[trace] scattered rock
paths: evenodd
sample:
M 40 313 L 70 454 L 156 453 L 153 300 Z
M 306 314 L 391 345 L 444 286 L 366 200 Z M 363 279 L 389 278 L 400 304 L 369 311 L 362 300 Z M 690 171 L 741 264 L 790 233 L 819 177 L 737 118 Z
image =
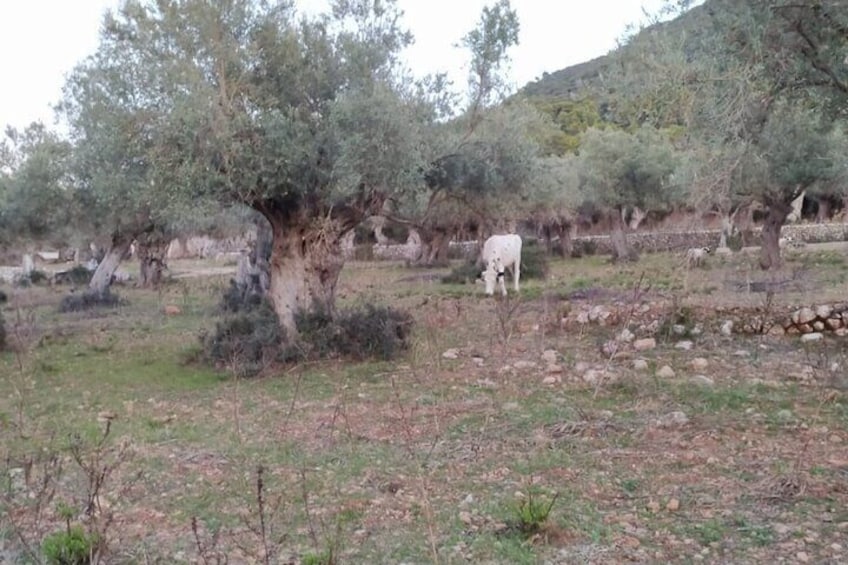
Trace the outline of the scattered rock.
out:
M 595 386 L 605 382 L 610 383 L 614 382 L 614 378 L 613 374 L 601 370 L 591 369 L 582 374 L 582 380 L 586 383 Z
M 795 419 L 794 415 L 792 411 L 788 409 L 783 409 L 779 411 L 775 414 L 776 420 L 782 423 L 787 423 L 792 421 Z
M 632 342 L 635 338 L 635 336 L 629 329 L 625 328 L 618 334 L 617 339 L 618 341 L 627 343 Z
M 171 304 L 167 304 L 169 305 L 165 305 L 164 310 L 165 315 L 178 315 L 182 313 L 181 307 Z
M 656 342 L 655 338 L 645 338 L 637 340 L 633 341 L 633 346 L 636 351 L 641 351 L 650 350 L 656 348 Z
M 520 360 L 513 363 L 513 366 L 515 369 L 522 370 L 532 369 L 537 367 L 537 363 L 533 361 L 524 360 Z
M 750 356 L 750 352 L 746 350 L 738 350 L 733 353 L 734 356 L 739 357 L 746 357 Z
M 674 512 L 675 511 L 679 510 L 680 506 L 680 501 L 676 498 L 672 498 L 667 502 L 666 506 L 666 510 Z
M 551 349 L 546 349 L 542 354 L 542 360 L 546 362 L 547 364 L 551 365 L 556 363 L 559 357 L 558 351 Z
M 563 367 L 559 365 L 555 364 L 552 364 L 547 366 L 546 371 L 549 374 L 558 375 L 563 373 L 564 371 Z
M 824 336 L 819 332 L 815 332 L 813 333 L 807 333 L 801 336 L 801 342 L 806 343 L 816 342 L 822 340 Z
M 672 333 L 675 335 L 681 336 L 685 334 L 686 332 L 686 326 L 682 324 L 674 324 L 672 327 Z
M 833 312 L 833 307 L 829 305 L 825 304 L 826 305 L 821 305 L 817 307 L 815 311 L 816 317 L 823 319 L 829 318 Z
M 678 342 L 677 342 L 674 347 L 681 350 L 688 351 L 692 349 L 694 345 L 692 341 L 688 340 L 683 340 Z
M 692 376 L 691 381 L 693 384 L 705 386 L 710 387 L 715 385 L 714 381 L 710 378 L 704 375 L 699 375 Z
M 721 324 L 720 331 L 721 335 L 728 337 L 732 336 L 734 323 L 732 320 L 727 320 Z
M 646 370 L 650 367 L 647 361 L 643 359 L 635 359 L 632 364 L 633 368 L 637 370 L 642 370 L 640 371 Z
M 584 362 L 580 361 L 582 362 L 577 362 L 574 367 L 575 372 L 579 373 L 583 373 L 590 369 L 590 365 L 588 363 Z
M 659 502 L 655 501 L 650 501 L 646 506 L 649 511 L 653 513 L 655 513 L 659 512 L 660 508 L 660 506 Z
M 497 388 L 498 384 L 488 378 L 484 379 L 478 379 L 476 382 L 477 385 L 484 388 L 493 388 L 491 389 Z
M 699 357 L 691 360 L 690 364 L 694 369 L 698 370 L 702 370 L 706 368 L 709 364 L 708 360 L 701 357 Z
M 590 320 L 589 321 L 589 316 L 588 312 L 580 312 L 577 316 L 576 321 L 580 324 L 588 324 Z
M 97 421 L 102 422 L 106 422 L 111 421 L 117 419 L 117 413 L 110 411 L 100 411 L 97 416 Z
M 559 383 L 560 382 L 560 378 L 559 377 L 554 375 L 550 375 L 550 376 L 545 377 L 542 382 L 543 385 L 554 385 Z
M 451 348 L 442 353 L 442 357 L 445 359 L 458 359 L 460 351 L 459 349 L 455 348 Z
M 673 378 L 675 375 L 675 371 L 668 365 L 664 365 L 657 371 L 656 375 L 661 378 Z
M 621 346 L 621 342 L 613 340 L 609 340 L 602 345 L 601 350 L 602 354 L 607 357 L 613 357 L 619 350 Z
M 683 411 L 673 411 L 659 418 L 656 422 L 657 427 L 666 428 L 683 426 L 689 423 L 689 418 Z
M 825 327 L 825 326 L 824 322 L 818 320 L 814 322 L 813 322 L 812 326 L 813 328 L 816 332 L 820 332 L 824 331 Z
M 816 314 L 811 308 L 805 307 L 796 311 L 791 315 L 791 319 L 793 323 L 797 325 L 801 325 L 808 324 L 816 319 Z
M 801 551 L 796 554 L 796 557 L 800 563 L 808 563 L 810 559 L 809 555 L 805 552 Z
M 484 364 L 484 359 L 481 357 L 472 357 L 472 361 L 475 366 L 482 367 Z

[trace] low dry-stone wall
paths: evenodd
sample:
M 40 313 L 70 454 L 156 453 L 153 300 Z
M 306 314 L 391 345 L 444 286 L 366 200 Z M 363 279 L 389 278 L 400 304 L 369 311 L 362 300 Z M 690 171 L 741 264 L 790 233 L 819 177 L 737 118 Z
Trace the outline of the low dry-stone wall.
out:
M 722 335 L 747 334 L 801 335 L 806 342 L 820 339 L 827 332 L 841 337 L 848 336 L 848 302 L 799 307 L 789 312 L 770 312 L 762 309 L 730 308 L 720 307 L 692 316 L 708 326 L 712 325 L 703 318 L 715 319 L 715 326 Z M 578 325 L 595 324 L 606 326 L 616 326 L 623 320 L 630 320 L 623 332 L 635 331 L 635 337 L 656 335 L 669 313 L 669 305 L 653 302 L 636 306 L 621 304 L 604 305 L 598 304 L 580 306 L 562 318 L 560 325 L 564 327 L 574 323 Z M 691 329 L 678 324 L 669 329 L 677 335 L 702 333 L 700 322 Z
M 692 231 L 675 231 L 639 232 L 628 234 L 628 241 L 639 252 L 655 252 L 681 250 L 692 247 L 717 246 L 720 238 L 720 230 L 694 230 Z M 848 224 L 838 223 L 821 224 L 792 224 L 784 226 L 781 232 L 781 236 L 793 238 L 796 242 L 813 243 L 836 241 L 848 241 Z M 605 235 L 579 236 L 574 239 L 575 249 L 586 254 L 607 254 L 611 252 L 609 236 Z M 760 245 L 761 228 L 757 228 L 752 231 L 752 240 L 747 243 L 755 246 Z

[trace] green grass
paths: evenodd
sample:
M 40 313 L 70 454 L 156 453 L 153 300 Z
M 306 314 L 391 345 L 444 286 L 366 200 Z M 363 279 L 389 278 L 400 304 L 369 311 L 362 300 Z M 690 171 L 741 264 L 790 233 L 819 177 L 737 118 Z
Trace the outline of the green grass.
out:
M 798 385 L 788 377 L 814 361 L 792 340 L 771 337 L 725 340 L 709 329 L 722 316 L 711 317 L 709 306 L 761 299 L 726 293 L 723 280 L 743 277 L 747 258 L 735 256 L 689 278 L 689 294 L 674 296 L 683 279 L 671 254 L 645 255 L 637 265 L 610 265 L 603 256 L 551 261 L 549 279 L 524 283 L 509 342 L 500 336 L 494 304 L 477 286 L 395 282 L 415 272 L 374 263 L 349 265 L 338 286 L 343 305 L 372 300 L 410 309 L 417 319 L 413 347 L 404 359 L 389 363 L 326 362 L 279 368 L 263 377 L 237 381 L 209 367 L 185 362 L 198 347 L 198 332 L 213 325 L 215 305 L 225 279 L 186 281 L 167 286 L 162 294 L 126 288 L 127 306 L 99 316 L 59 315 L 54 308 L 61 296 L 41 287 L 26 290 L 39 334 L 20 373 L 13 353 L 0 354 L 0 469 L 64 450 L 71 432 L 94 440 L 103 428 L 96 418 L 101 411 L 115 411 L 109 446 L 131 441 L 134 457 L 110 477 L 111 492 L 126 492 L 115 507 L 120 519 L 137 527 L 122 533 L 122 556 L 150 554 L 170 563 L 180 550 L 187 561 L 197 558 L 189 522 L 194 515 L 211 529 L 223 528 L 221 543 L 234 552 L 236 530 L 255 517 L 255 469 L 264 465 L 268 500 L 281 500 L 281 511 L 270 518 L 276 531 L 286 533 L 285 555 L 322 557 L 332 546 L 343 563 L 416 563 L 443 562 L 517 563 L 578 562 L 590 553 L 610 561 L 673 562 L 681 558 L 680 546 L 666 545 L 668 534 L 708 547 L 719 545 L 727 562 L 755 562 L 780 558 L 779 538 L 766 518 L 775 506 L 755 495 L 768 478 L 795 471 L 799 444 L 811 437 L 799 472 L 811 482 L 805 496 L 781 506 L 781 521 L 800 531 L 813 515 L 845 521 L 844 474 L 838 466 L 838 448 L 815 430 L 848 437 L 848 403 L 845 392 L 818 379 Z M 585 302 L 564 303 L 571 289 L 603 288 L 626 305 L 643 273 L 644 302 L 660 313 L 685 306 L 708 329 L 691 353 L 664 346 L 640 354 L 653 367 L 671 364 L 679 376 L 665 380 L 632 370 L 629 355 L 609 364 L 619 380 L 594 389 L 573 369 L 577 362 L 603 368 L 608 362 L 597 347 L 620 330 L 620 325 L 562 329 L 545 324 L 560 312 L 576 312 Z M 536 537 L 514 531 L 516 492 L 530 488 L 560 495 Z M 561 353 L 562 382 L 545 386 L 541 352 L 549 347 Z M 690 385 L 689 360 L 707 356 L 713 386 Z M 684 410 L 691 422 L 679 428 L 657 428 L 656 418 L 674 410 Z M 833 280 L 846 266 L 832 257 L 819 259 L 823 280 Z M 646 500 L 666 502 L 672 494 L 682 502 L 679 511 L 646 511 Z M 535 360 L 540 366 L 513 374 L 499 369 L 518 360 Z M 822 548 L 840 540 L 841 529 L 821 527 Z M 642 546 L 626 551 L 620 543 L 623 535 L 638 537 Z M 758 353 L 756 361 L 731 355 L 741 347 Z M 178 304 L 184 313 L 165 317 L 163 304 Z M 448 347 L 463 350 L 458 360 L 441 359 Z M 19 404 L 24 408 L 25 434 L 16 429 Z M 795 422 L 777 422 L 780 410 L 791 410 Z M 826 287 L 820 294 L 845 295 L 846 287 Z M 470 361 L 470 351 L 485 357 L 481 368 Z M 68 461 L 73 480 L 59 486 L 82 484 Z M 4 513 L 0 513 L 0 531 L 10 531 Z M 813 561 L 829 558 L 810 546 Z M 255 544 L 257 540 L 243 533 L 239 543 Z

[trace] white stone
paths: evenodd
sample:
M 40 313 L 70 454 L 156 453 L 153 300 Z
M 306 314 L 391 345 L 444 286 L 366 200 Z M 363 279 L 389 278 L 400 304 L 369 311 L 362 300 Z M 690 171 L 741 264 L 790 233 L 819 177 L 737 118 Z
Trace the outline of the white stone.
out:
M 672 332 L 676 335 L 683 335 L 686 333 L 686 329 L 685 325 L 679 324 L 674 324 L 672 327 Z
M 673 427 L 686 425 L 689 421 L 688 415 L 681 411 L 674 411 L 663 416 L 656 421 L 656 425 L 659 427 Z
M 665 378 L 671 378 L 675 376 L 674 370 L 668 365 L 664 365 L 656 373 L 658 377 Z
M 641 371 L 646 370 L 650 367 L 647 361 L 643 359 L 635 359 L 632 364 L 633 368 Z
M 552 385 L 556 384 L 561 381 L 560 380 L 558 376 L 553 375 L 549 375 L 543 379 L 542 384 L 547 385 Z
M 625 328 L 618 335 L 617 339 L 622 342 L 632 342 L 635 338 L 635 336 L 629 329 Z
M 588 363 L 581 361 L 575 364 L 574 368 L 575 372 L 579 373 L 583 373 L 590 369 L 591 365 Z
M 808 333 L 801 336 L 801 342 L 807 343 L 819 341 L 823 339 L 823 334 L 818 332 Z
M 833 312 L 832 306 L 826 304 L 820 305 L 816 308 L 816 314 L 818 318 L 822 319 L 826 319 L 830 317 Z
M 699 357 L 691 360 L 690 364 L 694 369 L 698 370 L 702 370 L 706 368 L 709 364 L 708 360 L 701 357 Z
M 656 347 L 656 340 L 653 338 L 643 338 L 633 342 L 633 346 L 635 350 L 639 351 L 643 351 L 653 349 Z
M 712 386 L 715 384 L 712 379 L 704 375 L 696 375 L 691 378 L 691 383 L 704 386 Z
M 720 333 L 724 336 L 729 337 L 732 335 L 734 322 L 731 320 L 727 320 L 723 322 L 720 328 Z
M 532 361 L 524 360 L 520 360 L 513 363 L 513 367 L 519 370 L 532 369 L 537 367 L 537 363 Z
M 459 349 L 455 348 L 451 348 L 442 353 L 442 357 L 446 359 L 457 359 L 459 356 Z
M 583 311 L 583 312 L 578 313 L 577 318 L 576 317 L 577 322 L 581 324 L 585 324 L 589 323 L 589 316 L 588 312 Z
M 688 351 L 692 349 L 694 345 L 692 341 L 687 340 L 684 340 L 680 341 L 675 344 L 675 348 L 681 350 Z
M 557 351 L 552 349 L 546 349 L 542 354 L 542 360 L 549 364 L 553 364 L 557 362 L 559 355 Z
M 796 324 L 802 325 L 810 323 L 816 319 L 816 314 L 811 308 L 805 307 L 793 313 L 792 317 L 792 321 Z

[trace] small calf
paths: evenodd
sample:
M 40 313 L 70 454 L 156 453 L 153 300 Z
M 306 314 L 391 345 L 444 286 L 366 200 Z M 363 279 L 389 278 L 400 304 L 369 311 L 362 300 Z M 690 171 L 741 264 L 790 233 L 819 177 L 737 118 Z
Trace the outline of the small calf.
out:
M 687 268 L 699 267 L 703 265 L 706 257 L 712 252 L 712 248 L 708 246 L 695 248 L 689 248 L 686 252 L 685 256 Z

